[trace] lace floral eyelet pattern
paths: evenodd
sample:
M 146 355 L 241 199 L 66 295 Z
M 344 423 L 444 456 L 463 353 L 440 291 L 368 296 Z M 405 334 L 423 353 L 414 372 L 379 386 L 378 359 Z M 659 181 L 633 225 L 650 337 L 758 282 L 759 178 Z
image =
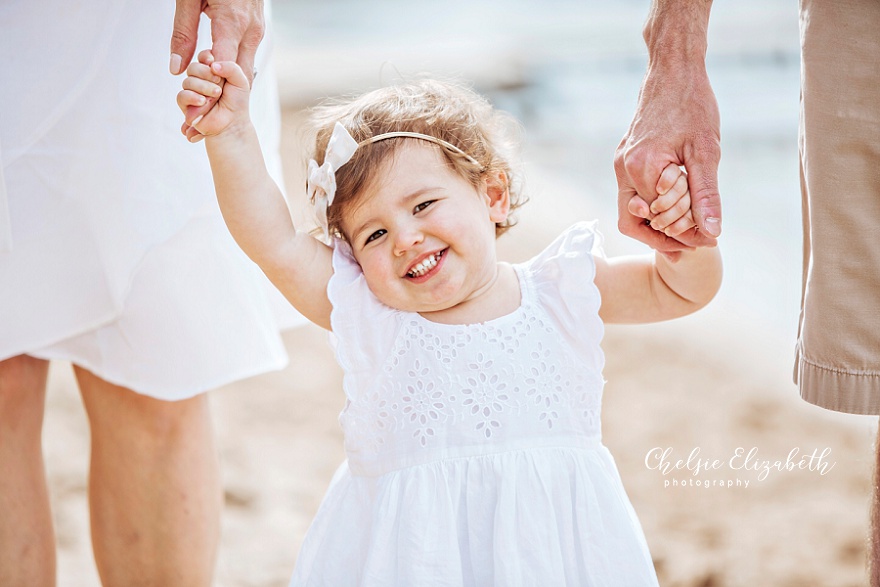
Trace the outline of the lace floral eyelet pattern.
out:
M 376 381 L 367 393 L 347 407 L 342 416 L 350 458 L 382 459 L 385 454 L 391 461 L 402 452 L 415 451 L 443 450 L 451 445 L 475 445 L 556 433 L 560 435 L 599 438 L 602 377 L 563 342 L 547 313 L 525 301 L 514 317 L 499 326 L 492 323 L 456 326 L 436 325 L 414 317 L 406 319 Z

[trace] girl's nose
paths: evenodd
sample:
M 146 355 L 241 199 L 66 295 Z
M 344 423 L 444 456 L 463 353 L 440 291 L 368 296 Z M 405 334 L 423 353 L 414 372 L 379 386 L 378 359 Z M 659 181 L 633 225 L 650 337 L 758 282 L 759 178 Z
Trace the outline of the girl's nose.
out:
M 399 230 L 395 239 L 394 246 L 394 254 L 397 256 L 401 256 L 413 247 L 423 241 L 423 237 L 422 232 L 413 228 L 407 228 L 409 229 Z

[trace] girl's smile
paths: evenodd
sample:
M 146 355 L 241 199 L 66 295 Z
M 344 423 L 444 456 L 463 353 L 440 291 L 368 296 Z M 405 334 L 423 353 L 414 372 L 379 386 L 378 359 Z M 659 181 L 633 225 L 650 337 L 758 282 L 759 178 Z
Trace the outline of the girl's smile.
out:
M 422 283 L 440 272 L 444 259 L 444 254 L 449 248 L 425 255 L 419 260 L 407 271 L 406 276 L 415 283 Z

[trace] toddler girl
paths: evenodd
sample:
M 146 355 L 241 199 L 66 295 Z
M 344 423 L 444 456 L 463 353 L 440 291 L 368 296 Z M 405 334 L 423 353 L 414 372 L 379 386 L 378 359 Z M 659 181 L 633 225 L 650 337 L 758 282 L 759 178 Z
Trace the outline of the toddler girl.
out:
M 645 539 L 600 432 L 603 321 L 632 323 L 664 320 L 693 312 L 711 300 L 720 283 L 720 257 L 715 249 L 686 250 L 675 262 L 661 255 L 611 260 L 597 254 L 599 237 L 591 223 L 574 224 L 531 261 L 514 265 L 496 261 L 495 238 L 510 227 L 510 211 L 522 201 L 499 132 L 501 117 L 479 96 L 455 86 L 427 81 L 373 91 L 355 100 L 318 109 L 314 160 L 309 164 L 308 189 L 328 244 L 293 228 L 282 194 L 266 173 L 257 138 L 248 119 L 248 81 L 234 62 L 212 63 L 209 53 L 191 66 L 178 100 L 184 112 L 208 98 L 220 99 L 211 111 L 183 126 L 191 141 L 205 137 L 222 213 L 237 242 L 304 316 L 334 333 L 337 358 L 343 369 L 346 404 L 340 417 L 348 458 L 336 474 L 303 545 L 291 585 L 364 586 L 645 586 L 658 584 Z M 658 190 L 666 194 L 652 205 L 653 226 L 673 234 L 692 228 L 685 177 L 672 165 L 659 178 Z

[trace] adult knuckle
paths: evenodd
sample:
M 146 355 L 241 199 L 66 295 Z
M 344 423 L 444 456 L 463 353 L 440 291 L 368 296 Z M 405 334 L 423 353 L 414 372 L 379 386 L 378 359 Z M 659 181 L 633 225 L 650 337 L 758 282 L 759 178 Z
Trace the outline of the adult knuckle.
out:
M 228 15 L 231 19 L 241 31 L 243 37 L 247 34 L 257 34 L 262 35 L 265 28 L 265 23 L 262 12 L 259 7 L 255 6 L 251 7 L 241 6 L 230 6 Z
M 708 177 L 704 179 L 703 184 L 693 191 L 693 200 L 701 201 L 705 203 L 713 203 L 720 202 L 720 195 L 718 192 L 718 183 L 716 178 L 710 178 Z
M 649 161 L 649 155 L 645 149 L 637 147 L 632 147 L 625 152 L 624 165 L 625 170 L 629 173 L 633 173 L 645 168 Z
M 719 136 L 710 132 L 701 132 L 695 134 L 692 138 L 692 143 L 694 151 L 694 156 L 705 161 L 716 161 L 720 160 L 721 154 L 721 145 Z
M 613 167 L 615 171 L 618 175 L 622 175 L 625 170 L 625 152 L 623 148 L 619 147 L 615 152 L 613 160 Z
M 173 45 L 178 46 L 184 46 L 194 44 L 196 41 L 196 36 L 189 33 L 189 31 L 179 27 L 175 27 L 172 33 L 171 40 Z
M 246 37 L 258 43 L 262 40 L 265 34 L 266 30 L 265 22 L 260 13 L 254 18 L 252 18 L 247 29 Z

